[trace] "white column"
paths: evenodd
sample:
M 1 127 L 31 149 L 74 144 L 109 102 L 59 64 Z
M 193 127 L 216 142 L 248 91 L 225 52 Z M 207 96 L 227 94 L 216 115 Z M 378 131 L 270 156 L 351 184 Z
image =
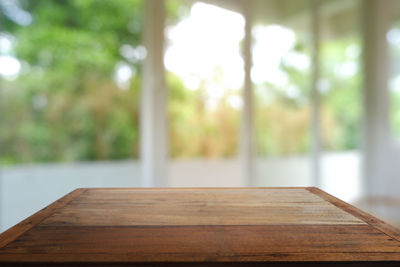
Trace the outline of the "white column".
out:
M 4 229 L 3 230 L 4 224 L 4 214 L 3 216 L 4 210 L 4 194 L 3 189 L 4 187 L 3 182 L 2 167 L 4 167 L 0 165 L 0 234 Z M 2 101 L 3 94 L 3 85 L 1 80 L 0 82 L 0 110 L 2 110 L 2 105 L 1 107 L 3 100 Z M 0 22 L 0 31 L 4 31 L 3 26 Z M 2 147 L 0 147 L 0 158 L 2 155 Z M 0 119 L 4 116 L 1 112 L 0 114 Z M 1 12 L 0 15 L 0 19 L 1 19 L 3 15 Z M 1 127 L 4 127 L 2 124 Z
M 389 61 L 386 34 L 390 27 L 391 21 L 390 15 L 392 1 L 363 0 L 363 47 L 364 89 L 363 93 L 364 97 L 363 144 L 363 193 L 368 195 L 377 194 L 380 190 L 379 188 L 385 185 L 385 182 L 390 180 L 387 174 L 388 169 L 397 168 L 387 163 L 392 160 L 389 153 L 390 149 L 389 104 L 388 85 L 387 87 Z M 391 162 L 397 166 L 398 162 Z
M 313 46 L 312 55 L 312 83 L 311 100 L 312 104 L 311 123 L 311 129 L 312 147 L 311 156 L 312 160 L 311 164 L 312 172 L 311 170 L 312 181 L 312 185 L 319 187 L 321 186 L 321 176 L 320 165 L 321 148 L 320 127 L 320 95 L 318 87 L 318 82 L 320 74 L 319 53 L 320 55 L 320 17 L 319 19 L 320 5 L 319 0 L 313 0 L 311 3 L 311 13 L 312 21 L 311 19 L 313 41 L 312 48 Z
M 164 1 L 156 0 L 145 0 L 145 17 L 143 42 L 147 50 L 147 56 L 143 66 L 141 101 L 141 120 L 140 125 L 141 165 L 143 186 L 167 186 L 167 160 L 168 156 L 167 135 L 167 117 L 166 113 L 167 91 L 165 83 L 163 59 L 165 11 Z
M 243 167 L 243 184 L 249 186 L 255 186 L 256 184 L 255 178 L 253 174 L 253 156 L 254 158 L 253 149 L 253 97 L 251 76 L 252 56 L 251 48 L 252 44 L 252 4 L 251 6 L 252 1 L 244 1 L 243 4 L 245 20 L 245 33 L 243 49 L 243 53 L 245 73 L 243 96 L 244 105 L 243 106 L 241 138 L 241 155 Z

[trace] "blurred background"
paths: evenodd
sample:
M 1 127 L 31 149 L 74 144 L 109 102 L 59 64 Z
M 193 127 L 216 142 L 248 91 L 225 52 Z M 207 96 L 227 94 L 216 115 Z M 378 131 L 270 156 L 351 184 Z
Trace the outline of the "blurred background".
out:
M 177 0 L 0 0 L 0 233 L 74 189 L 80 187 L 203 186 L 316 186 L 400 227 L 400 59 L 400 1 L 392 0 L 207 0 L 203 1 Z

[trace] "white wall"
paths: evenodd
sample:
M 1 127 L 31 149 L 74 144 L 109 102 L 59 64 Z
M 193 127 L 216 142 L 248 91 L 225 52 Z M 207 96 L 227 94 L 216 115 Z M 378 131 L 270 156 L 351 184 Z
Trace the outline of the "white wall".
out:
M 3 168 L 1 174 L 1 201 L 0 232 L 5 230 L 15 224 L 38 211 L 73 190 L 80 187 L 131 187 L 140 186 L 139 175 L 139 163 L 130 161 L 120 161 L 118 162 L 86 163 L 72 164 L 52 164 L 30 165 L 19 166 L 8 168 Z
M 320 177 L 321 189 L 344 200 L 349 202 L 353 201 L 359 197 L 361 192 L 360 159 L 359 151 L 347 151 L 345 152 L 340 152 L 322 153 L 320 160 Z M 258 159 L 255 166 L 256 170 L 255 174 L 258 186 L 311 186 L 313 182 L 311 173 L 312 169 L 310 157 L 303 156 L 298 156 L 282 157 Z
M 240 161 L 236 159 L 218 159 L 208 160 L 196 159 L 194 160 L 178 160 L 174 161 L 169 164 L 169 181 L 168 185 L 172 187 L 231 187 L 246 186 L 246 182 L 242 178 L 242 173 Z

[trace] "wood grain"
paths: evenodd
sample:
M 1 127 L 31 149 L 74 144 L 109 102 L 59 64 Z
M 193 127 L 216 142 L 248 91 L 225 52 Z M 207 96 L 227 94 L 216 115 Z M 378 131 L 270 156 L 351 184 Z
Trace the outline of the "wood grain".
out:
M 377 218 L 351 205 L 315 187 L 307 188 L 307 190 L 317 195 L 341 209 L 351 214 L 367 223 L 400 242 L 400 231 L 396 228 Z
M 29 223 L 21 223 L 10 232 L 0 235 L 0 240 L 7 240 L 0 249 L 0 266 L 13 266 L 23 264 L 27 266 L 138 266 L 201 266 L 246 266 L 264 264 L 271 266 L 331 266 L 400 266 L 400 243 L 398 230 L 316 188 L 183 188 L 121 189 L 83 189 L 73 192 L 43 211 L 33 216 Z
M 8 254 L 8 260 L 17 261 L 22 253 L 31 255 L 30 261 L 41 260 L 48 255 L 53 255 L 52 259 L 58 261 L 64 260 L 101 261 L 128 261 L 139 262 L 153 261 L 156 254 L 157 261 L 260 261 L 296 259 L 306 261 L 322 261 L 331 259 L 338 254 L 342 254 L 343 260 L 358 259 L 382 259 L 382 255 L 395 255 L 396 259 L 400 260 L 400 243 L 396 241 L 367 225 L 359 226 L 330 226 L 308 225 L 302 227 L 291 225 L 271 225 L 267 226 L 147 226 L 125 227 L 62 227 L 38 227 L 20 237 L 17 241 L 6 247 L 0 254 Z M 377 252 L 379 247 L 379 255 L 373 254 Z M 303 255 L 301 259 L 297 259 L 299 255 Z
M 41 225 L 83 225 L 112 226 L 151 225 L 254 225 L 277 224 L 365 224 L 365 222 L 346 212 L 304 189 L 288 189 L 284 190 L 276 189 L 227 189 L 223 190 L 217 189 L 200 190 L 186 189 L 167 189 L 154 191 L 148 190 L 119 190 L 117 195 L 113 190 L 90 190 L 61 210 L 45 220 Z
M 77 189 L 72 192 L 61 198 L 33 215 L 22 221 L 13 227 L 12 227 L 0 235 L 0 248 L 3 247 L 13 240 L 39 223 L 47 217 L 53 214 L 57 209 L 61 208 L 67 204 L 78 196 L 86 191 L 86 189 Z

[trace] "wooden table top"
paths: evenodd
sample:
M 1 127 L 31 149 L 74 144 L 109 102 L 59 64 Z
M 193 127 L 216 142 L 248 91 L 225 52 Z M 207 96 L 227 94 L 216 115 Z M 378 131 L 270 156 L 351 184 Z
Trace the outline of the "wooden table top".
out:
M 110 189 L 77 189 L 35 214 L 0 235 L 0 266 L 11 266 L 25 264 L 32 266 L 119 266 L 146 265 L 163 266 L 192 265 L 196 266 L 227 265 L 236 266 L 242 264 L 246 266 L 264 264 L 291 266 L 313 266 L 322 262 L 322 266 L 342 264 L 348 266 L 400 266 L 400 232 L 391 226 L 316 188 L 150 188 L 134 189 L 126 188 Z

